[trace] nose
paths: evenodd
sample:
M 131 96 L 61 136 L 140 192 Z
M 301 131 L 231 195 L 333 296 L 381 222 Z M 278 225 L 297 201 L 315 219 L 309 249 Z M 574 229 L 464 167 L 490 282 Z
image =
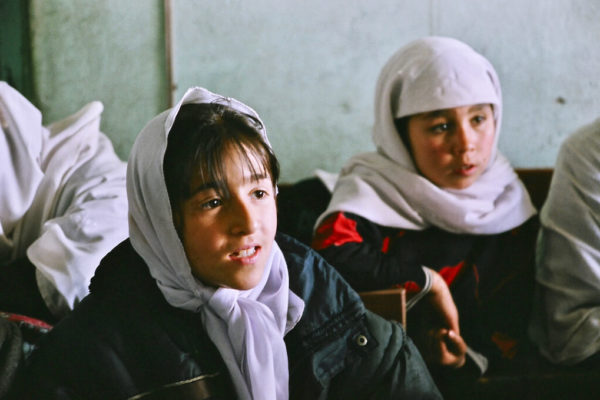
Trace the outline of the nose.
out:
M 251 234 L 257 230 L 259 222 L 259 215 L 249 202 L 246 202 L 241 199 L 237 199 L 232 202 L 230 212 L 231 223 L 230 228 L 231 233 L 235 235 L 247 235 Z
M 453 136 L 453 152 L 459 155 L 470 152 L 475 150 L 476 133 L 472 127 L 467 123 L 462 124 L 457 124 L 456 127 L 455 133 Z

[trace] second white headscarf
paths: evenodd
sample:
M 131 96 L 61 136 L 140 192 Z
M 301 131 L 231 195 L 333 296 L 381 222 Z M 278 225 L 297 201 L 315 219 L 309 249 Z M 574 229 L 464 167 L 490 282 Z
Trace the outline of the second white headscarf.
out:
M 520 225 L 536 212 L 525 188 L 507 160 L 497 150 L 502 111 L 501 89 L 496 72 L 490 63 L 470 47 L 455 39 L 440 37 L 427 37 L 413 42 L 401 49 L 390 59 L 381 72 L 377 85 L 375 101 L 375 123 L 372 136 L 378 152 L 360 154 L 352 158 L 342 170 L 328 207 L 318 220 L 316 226 L 328 215 L 339 210 L 354 213 L 380 225 L 404 229 L 423 230 L 433 225 L 451 232 L 477 234 L 491 234 L 503 232 Z M 395 126 L 395 119 L 414 114 L 469 105 L 493 103 L 496 128 L 494 147 L 488 166 L 476 182 L 462 190 L 440 188 L 419 173 Z

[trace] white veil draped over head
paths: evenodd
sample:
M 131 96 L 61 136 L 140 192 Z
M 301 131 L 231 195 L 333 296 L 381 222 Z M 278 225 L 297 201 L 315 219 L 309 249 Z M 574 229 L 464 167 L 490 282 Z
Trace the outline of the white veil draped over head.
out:
M 26 256 L 36 268 L 36 279 L 40 293 L 46 304 L 55 316 L 63 316 L 88 294 L 88 285 L 101 258 L 113 247 L 127 237 L 125 179 L 125 163 L 115 154 L 111 141 L 100 129 L 103 104 L 94 100 L 72 115 L 48 125 L 42 125 L 42 113 L 21 94 L 5 82 L 0 83 L 0 260 L 6 263 Z
M 304 302 L 289 289 L 289 280 L 286 262 L 278 244 L 274 242 L 262 279 L 255 288 L 245 291 L 207 286 L 193 276 L 181 241 L 174 226 L 163 170 L 163 161 L 169 133 L 181 106 L 190 103 L 219 103 L 260 120 L 258 114 L 254 110 L 237 100 L 220 96 L 198 86 L 188 90 L 177 105 L 153 118 L 140 133 L 131 151 L 127 174 L 127 187 L 129 200 L 130 239 L 133 246 L 145 261 L 165 298 L 174 307 L 200 313 L 206 331 L 217 347 L 227 366 L 239 399 L 288 399 L 288 363 L 284 335 L 295 326 L 303 313 Z M 268 145 L 266 133 L 263 127 L 261 134 Z
M 501 88 L 497 74 L 489 61 L 465 44 L 455 39 L 442 37 L 427 37 L 412 42 L 395 53 L 384 67 L 377 82 L 375 101 L 375 119 L 373 138 L 377 151 L 358 155 L 350 159 L 341 172 L 328 207 L 317 221 L 317 227 L 325 216 L 337 211 L 348 211 L 381 225 L 405 229 L 422 230 L 432 225 L 454 233 L 491 234 L 503 232 L 520 225 L 536 212 L 525 188 L 507 160 L 497 150 L 502 114 Z M 419 173 L 396 128 L 395 119 L 419 113 L 470 105 L 488 103 L 493 105 L 496 128 L 494 147 L 487 168 L 473 184 L 464 189 L 440 188 Z
M 580 128 L 564 141 L 559 151 L 547 199 L 540 213 L 541 226 L 538 241 L 536 259 L 536 288 L 530 330 L 530 334 L 544 356 L 555 363 L 572 365 L 580 362 L 600 351 L 600 138 L 600 118 L 593 122 Z

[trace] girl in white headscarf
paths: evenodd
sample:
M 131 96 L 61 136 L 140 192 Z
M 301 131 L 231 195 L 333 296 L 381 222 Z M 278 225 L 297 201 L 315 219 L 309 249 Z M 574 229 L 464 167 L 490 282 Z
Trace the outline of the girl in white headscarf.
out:
M 496 72 L 487 60 L 464 43 L 451 38 L 427 37 L 410 43 L 393 55 L 381 72 L 376 89 L 373 138 L 377 151 L 354 156 L 342 170 L 328 207 L 317 221 L 313 244 L 358 290 L 379 289 L 395 285 L 405 286 L 412 295 L 409 306 L 426 296 L 440 320 L 432 324 L 439 327 L 432 336 L 429 344 L 422 347 L 433 363 L 458 367 L 465 363 L 466 342 L 485 353 L 491 347 L 509 353 L 514 350 L 513 339 L 522 330 L 497 315 L 504 305 L 499 299 L 526 283 L 523 274 L 531 262 L 533 244 L 522 253 L 523 239 L 517 232 L 534 228 L 521 229 L 535 213 L 527 192 L 508 162 L 497 149 L 502 113 L 501 89 Z M 416 310 L 408 316 L 412 321 L 419 320 Z M 481 358 L 480 368 L 485 370 L 485 361 Z
M 28 378 L 15 398 L 67 398 L 105 399 L 109 398 L 246 399 L 378 399 L 401 398 L 437 399 L 441 397 L 417 349 L 400 326 L 366 311 L 358 295 L 318 254 L 288 236 L 276 234 L 277 217 L 275 196 L 279 167 L 267 139 L 263 123 L 253 109 L 237 101 L 197 87 L 189 89 L 177 105 L 153 118 L 138 135 L 129 159 L 127 179 L 130 237 L 105 257 L 91 282 L 90 294 L 65 322 L 51 330 L 23 373 Z
M 164 151 L 167 138 L 165 132 L 200 132 L 204 124 L 214 123 L 219 127 L 225 124 L 217 120 L 204 121 L 199 109 L 189 108 L 193 104 L 222 104 L 242 113 L 255 121 L 264 141 L 268 142 L 262 123 L 253 109 L 233 99 L 228 99 L 205 90 L 191 88 L 176 107 L 162 118 L 157 118 L 142 133 L 133 149 L 129 162 L 130 239 L 133 247 L 146 261 L 150 271 L 168 302 L 175 307 L 201 313 L 206 330 L 225 360 L 239 398 L 246 399 L 286 398 L 288 391 L 287 355 L 283 337 L 299 321 L 304 305 L 302 300 L 289 290 L 288 273 L 283 255 L 274 239 L 276 227 L 275 176 L 270 173 L 269 153 L 247 138 L 230 133 L 230 138 L 214 134 L 213 142 L 226 142 L 222 150 L 214 143 L 212 157 L 207 159 L 211 143 L 204 148 L 194 146 L 194 140 L 208 140 L 200 135 L 170 135 L 169 149 L 176 149 L 165 153 L 165 179 L 162 166 L 147 152 Z M 198 171 L 191 171 L 178 164 L 183 146 L 195 149 Z M 188 126 L 178 126 L 176 116 L 193 120 Z M 236 180 L 237 167 L 246 181 Z M 171 187 L 172 199 L 167 195 L 167 187 Z M 236 185 L 240 185 L 244 193 L 239 193 Z M 174 219 L 177 234 L 172 227 Z M 166 186 L 158 183 L 166 180 Z

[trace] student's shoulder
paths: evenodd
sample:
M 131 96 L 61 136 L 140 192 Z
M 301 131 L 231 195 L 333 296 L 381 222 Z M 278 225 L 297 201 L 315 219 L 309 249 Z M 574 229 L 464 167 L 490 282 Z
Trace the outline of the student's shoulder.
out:
M 144 264 L 140 262 L 128 243 L 124 242 L 106 257 L 98 274 L 91 293 L 85 298 L 39 342 L 39 346 L 32 354 L 24 371 L 28 380 L 53 387 L 64 387 L 76 393 L 92 393 L 97 390 L 106 390 L 110 395 L 93 397 L 96 398 L 116 398 L 113 391 L 117 391 L 133 376 L 141 388 L 150 388 L 157 383 L 151 381 L 142 371 L 161 371 L 163 377 L 186 373 L 210 364 L 217 358 L 208 337 L 202 327 L 198 314 L 174 308 L 165 301 L 147 271 L 143 271 Z M 119 288 L 119 281 L 125 287 Z
M 302 286 L 312 286 L 315 278 L 327 272 L 329 266 L 321 256 L 317 252 L 298 240 L 282 232 L 278 232 L 275 239 L 283 254 L 286 262 L 290 278 L 290 285 L 293 289 L 302 289 L 299 291 L 303 292 L 308 289 Z
M 585 169 L 598 168 L 597 161 L 597 155 L 600 151 L 600 118 L 592 122 L 579 128 L 565 139 L 561 145 L 557 162 L 558 169 L 570 166 L 578 166 Z
M 278 232 L 275 239 L 281 250 L 285 258 L 290 275 L 290 280 L 297 277 L 307 279 L 314 280 L 315 275 L 329 274 L 333 269 L 318 252 L 293 237 L 281 232 Z
M 281 249 L 287 264 L 289 275 L 289 285 L 291 290 L 305 301 L 308 308 L 314 307 L 330 307 L 332 314 L 348 308 L 364 310 L 358 294 L 351 288 L 334 267 L 329 264 L 318 252 L 286 234 L 278 233 L 276 237 L 276 241 Z

